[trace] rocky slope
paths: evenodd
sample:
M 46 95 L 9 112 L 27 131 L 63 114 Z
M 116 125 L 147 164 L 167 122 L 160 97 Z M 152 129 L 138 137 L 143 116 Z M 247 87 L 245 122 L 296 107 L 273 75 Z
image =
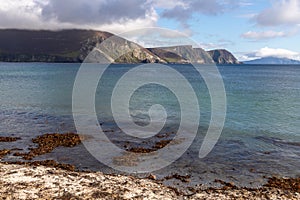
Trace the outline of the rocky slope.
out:
M 85 62 L 98 62 L 121 63 L 165 63 L 165 61 L 145 48 L 133 42 L 131 42 L 123 38 L 116 36 L 112 36 L 103 42 L 99 42 L 92 44 L 86 45 L 87 49 L 95 47 L 93 54 L 86 58 Z M 83 51 L 87 54 L 91 52 L 89 51 Z
M 218 49 L 209 51 L 208 52 L 216 64 L 241 64 L 233 55 L 232 53 L 224 49 Z
M 169 63 L 190 63 L 190 62 L 194 63 L 203 64 L 213 64 L 214 62 L 208 53 L 204 50 L 200 48 L 193 48 L 192 46 L 188 45 L 183 45 L 185 46 L 180 46 L 164 47 L 149 49 L 152 52 L 168 62 Z

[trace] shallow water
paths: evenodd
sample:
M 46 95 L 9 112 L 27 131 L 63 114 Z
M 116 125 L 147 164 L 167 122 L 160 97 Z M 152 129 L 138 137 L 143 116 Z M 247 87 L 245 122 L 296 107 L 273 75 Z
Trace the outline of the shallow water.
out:
M 207 129 L 210 118 L 210 100 L 208 91 L 202 79 L 187 65 L 172 65 L 176 69 L 186 77 L 192 85 L 197 94 L 200 103 L 201 117 L 198 135 L 190 149 L 178 160 L 166 168 L 155 172 L 158 177 L 176 173 L 184 175 L 188 174 L 192 175 L 192 184 L 201 183 L 212 184 L 216 178 L 242 185 L 255 186 L 264 182 L 263 176 L 300 176 L 300 154 L 300 66 L 222 66 L 218 67 L 225 84 L 227 99 L 227 114 L 225 126 L 219 141 L 211 153 L 203 159 L 198 158 L 199 148 Z M 33 146 L 31 139 L 41 134 L 57 132 L 76 132 L 72 115 L 72 90 L 76 74 L 80 66 L 79 64 L 7 63 L 0 63 L 0 136 L 17 136 L 23 138 L 13 143 L 1 143 L 1 148 L 19 148 L 26 151 Z M 149 122 L 148 110 L 154 103 L 164 105 L 168 115 L 168 119 L 164 132 L 177 131 L 180 116 L 178 102 L 173 94 L 165 88 L 152 84 L 140 88 L 131 99 L 130 113 L 138 124 L 145 124 Z M 113 142 L 121 147 L 127 140 L 133 139 L 123 135 L 113 121 L 110 105 L 111 90 L 122 75 L 134 66 L 131 65 L 113 65 L 107 72 L 99 84 L 96 97 L 96 111 L 104 130 L 114 130 L 116 134 L 111 134 L 110 138 Z M 54 159 L 61 162 L 74 164 L 81 169 L 98 170 L 111 173 L 115 171 L 105 166 L 89 155 L 82 144 L 71 149 L 59 148 L 48 154 L 37 157 L 36 159 Z M 14 160 L 21 159 L 10 155 L 4 160 Z M 175 184 L 173 179 L 168 184 Z M 135 145 L 140 145 L 137 139 Z

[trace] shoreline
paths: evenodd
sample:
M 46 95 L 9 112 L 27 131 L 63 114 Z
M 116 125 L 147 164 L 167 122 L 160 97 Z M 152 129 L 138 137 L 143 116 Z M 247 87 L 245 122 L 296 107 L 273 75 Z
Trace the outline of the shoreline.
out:
M 44 134 L 32 139 L 32 142 L 36 144 L 35 148 L 30 148 L 29 152 L 20 152 L 21 149 L 4 149 L 0 150 L 0 199 L 98 199 L 133 199 L 131 198 L 140 199 L 300 199 L 300 178 L 264 177 L 267 183 L 258 188 L 251 188 L 239 187 L 233 183 L 217 179 L 214 181 L 219 186 L 208 187 L 201 184 L 183 189 L 176 188 L 176 185 L 168 186 L 164 184 L 164 180 L 175 180 L 184 183 L 189 183 L 191 175 L 170 174 L 162 179 L 158 179 L 155 175 L 151 174 L 145 178 L 140 178 L 127 175 L 109 174 L 105 174 L 99 171 L 79 171 L 74 165 L 61 163 L 54 160 L 32 160 L 37 156 L 49 153 L 58 147 L 70 148 L 80 144 L 83 137 L 75 133 L 65 133 L 63 134 L 53 133 L 51 134 Z M 162 148 L 165 146 L 169 134 L 159 135 L 159 140 L 150 148 L 140 148 L 128 147 L 129 150 L 137 153 L 150 151 Z M 5 162 L 1 159 L 8 155 L 12 155 L 22 158 L 23 161 Z M 17 137 L 0 137 L 0 141 L 10 143 L 22 139 Z
M 59 166 L 53 167 L 42 166 L 38 164 L 34 165 L 30 165 L 23 163 L 16 164 L 0 163 L 0 199 L 92 199 L 205 199 L 283 199 L 300 199 L 300 178 L 293 179 L 273 178 L 269 179 L 269 183 L 260 188 L 239 188 L 231 184 L 220 181 L 225 187 L 219 188 L 209 188 L 205 189 L 197 188 L 190 188 L 191 194 L 184 194 L 171 187 L 168 187 L 150 177 L 141 179 L 132 176 L 116 175 L 107 175 L 100 172 L 81 172 L 70 170 L 58 169 Z

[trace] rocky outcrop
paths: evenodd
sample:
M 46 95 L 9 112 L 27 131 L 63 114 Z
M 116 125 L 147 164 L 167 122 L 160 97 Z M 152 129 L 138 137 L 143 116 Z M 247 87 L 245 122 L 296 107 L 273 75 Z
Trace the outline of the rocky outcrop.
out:
M 127 40 L 123 38 L 116 36 L 115 36 L 108 38 L 105 42 L 101 43 L 99 42 L 93 47 L 96 47 L 94 52 L 95 54 L 94 56 L 89 56 L 86 60 L 88 62 L 103 62 L 108 61 L 106 62 L 123 63 L 165 63 L 165 61 L 145 48 L 133 42 Z M 95 56 L 96 54 L 96 61 L 95 59 L 93 61 L 93 57 L 95 58 Z M 90 45 L 91 48 L 94 45 Z
M 164 60 L 169 63 L 188 63 L 207 64 L 212 64 L 214 63 L 209 54 L 204 50 L 200 48 L 194 48 L 190 45 L 185 45 L 181 46 L 163 47 L 148 49 L 152 52 L 157 55 Z
M 228 51 L 224 49 L 218 49 L 209 51 L 208 52 L 216 64 L 241 64 L 233 55 L 233 54 Z
M 169 63 L 188 63 L 188 61 L 180 56 L 176 53 L 163 49 L 159 48 L 148 48 L 148 50 L 162 59 L 166 62 Z

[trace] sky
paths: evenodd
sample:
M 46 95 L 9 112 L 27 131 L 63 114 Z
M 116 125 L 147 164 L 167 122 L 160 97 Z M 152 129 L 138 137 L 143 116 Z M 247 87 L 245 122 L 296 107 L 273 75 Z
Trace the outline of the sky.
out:
M 0 0 L 0 28 L 37 29 L 50 29 L 54 30 L 71 28 L 92 29 L 111 32 L 117 34 L 139 28 L 154 27 L 166 28 L 182 32 L 195 41 L 203 48 L 207 50 L 219 48 L 223 48 L 229 50 L 241 61 L 271 56 L 300 60 L 300 0 L 8 0 Z

